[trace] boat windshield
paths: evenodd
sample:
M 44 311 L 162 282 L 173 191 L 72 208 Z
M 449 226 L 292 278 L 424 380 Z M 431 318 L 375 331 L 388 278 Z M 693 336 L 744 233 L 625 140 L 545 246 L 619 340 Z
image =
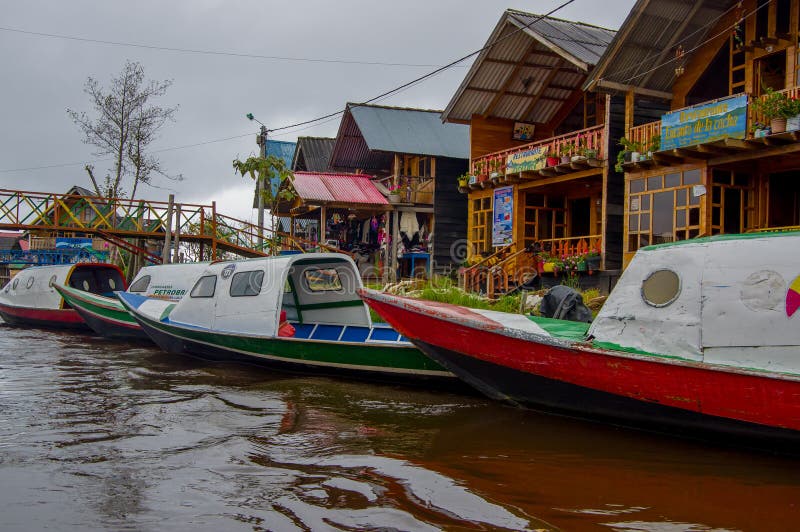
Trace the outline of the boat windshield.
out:
M 88 268 L 76 268 L 71 274 L 68 282 L 69 286 L 84 291 L 104 296 L 113 297 L 113 292 L 119 290 L 125 290 L 124 280 L 118 270 L 114 268 L 90 267 Z

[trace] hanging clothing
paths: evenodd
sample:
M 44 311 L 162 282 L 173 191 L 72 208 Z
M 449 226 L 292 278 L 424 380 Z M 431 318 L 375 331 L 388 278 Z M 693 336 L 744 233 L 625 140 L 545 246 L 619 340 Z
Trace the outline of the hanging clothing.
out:
M 410 237 L 419 231 L 419 224 L 417 218 L 416 213 L 410 212 L 404 212 L 400 214 L 400 221 L 399 228 L 400 232 L 404 232 Z

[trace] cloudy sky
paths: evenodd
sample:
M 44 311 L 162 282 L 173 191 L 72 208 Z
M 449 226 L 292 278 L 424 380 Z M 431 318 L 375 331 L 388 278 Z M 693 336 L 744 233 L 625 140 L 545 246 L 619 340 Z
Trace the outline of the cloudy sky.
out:
M 342 110 L 347 101 L 362 102 L 482 47 L 506 7 L 542 14 L 561 5 L 564 0 L 521 0 L 512 5 L 500 0 L 406 0 L 399 2 L 368 0 L 224 0 L 139 0 L 135 2 L 116 0 L 0 0 L 0 71 L 0 188 L 63 192 L 74 184 L 91 187 L 82 166 L 92 162 L 102 176 L 112 165 L 92 155 L 93 148 L 82 143 L 82 136 L 64 110 L 91 110 L 82 86 L 90 75 L 105 85 L 129 60 L 141 62 L 149 79 L 173 79 L 173 85 L 159 103 L 180 106 L 174 123 L 168 123 L 153 146 L 169 174 L 184 174 L 184 182 L 156 181 L 161 188 L 145 187 L 137 196 L 164 200 L 172 188 L 178 201 L 206 203 L 216 199 L 219 212 L 252 220 L 252 182 L 233 174 L 231 160 L 257 153 L 254 137 L 259 125 L 245 119 L 250 112 L 272 129 Z M 382 104 L 443 110 L 468 69 L 457 67 L 382 101 Z M 576 0 L 553 15 L 617 29 L 635 1 L 631 0 Z M 307 128 L 290 130 L 271 138 L 294 141 L 298 135 L 336 136 L 338 118 Z M 215 54 L 187 53 L 163 48 L 219 52 Z M 107 41 L 143 45 L 139 47 L 116 45 Z M 252 58 L 241 55 L 279 57 L 284 59 Z

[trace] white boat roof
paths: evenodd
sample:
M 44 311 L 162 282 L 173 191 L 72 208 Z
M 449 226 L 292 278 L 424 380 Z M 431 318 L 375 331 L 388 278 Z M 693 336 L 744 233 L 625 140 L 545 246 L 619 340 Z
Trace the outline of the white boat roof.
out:
M 736 366 L 797 373 L 800 369 L 800 232 L 788 232 L 717 236 L 646 247 L 638 251 L 589 329 L 589 335 L 599 342 L 644 352 Z
M 111 268 L 118 270 L 114 265 L 102 263 L 75 263 L 77 264 L 61 265 L 35 266 L 23 269 L 0 290 L 0 302 L 12 306 L 47 309 L 60 309 L 62 304 L 62 298 L 52 286 L 54 284 L 67 284 L 73 272 L 80 269 L 97 268 Z M 125 286 L 115 287 L 121 290 Z

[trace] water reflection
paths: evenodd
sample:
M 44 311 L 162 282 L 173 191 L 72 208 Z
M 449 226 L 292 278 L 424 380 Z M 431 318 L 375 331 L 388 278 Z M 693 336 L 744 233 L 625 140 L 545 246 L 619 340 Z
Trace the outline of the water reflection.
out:
M 800 484 L 797 461 L 725 449 L 508 408 L 477 397 L 331 379 L 284 376 L 245 366 L 214 365 L 162 353 L 153 348 L 109 342 L 91 336 L 0 328 L 0 477 L 9 489 L 0 490 L 0 528 L 7 530 L 98 528 L 120 530 L 526 530 L 783 530 L 797 521 Z

